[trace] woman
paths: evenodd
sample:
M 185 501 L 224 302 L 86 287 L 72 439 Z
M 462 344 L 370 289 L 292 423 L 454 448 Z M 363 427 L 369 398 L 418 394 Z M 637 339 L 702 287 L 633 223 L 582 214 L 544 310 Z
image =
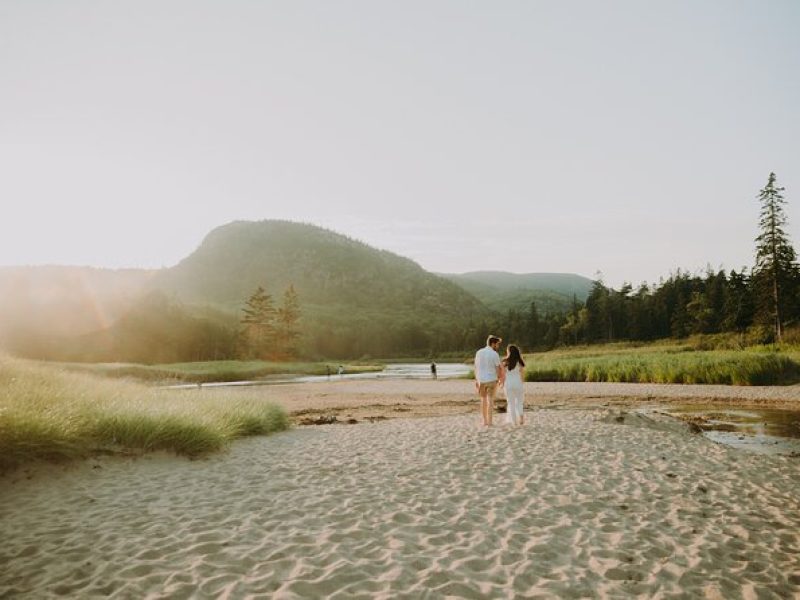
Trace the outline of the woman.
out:
M 507 353 L 502 362 L 505 373 L 503 385 L 507 401 L 506 423 L 514 425 L 524 425 L 524 420 L 523 410 L 524 402 L 524 390 L 523 385 L 525 364 L 523 360 L 518 347 L 514 345 L 509 345 L 507 349 Z

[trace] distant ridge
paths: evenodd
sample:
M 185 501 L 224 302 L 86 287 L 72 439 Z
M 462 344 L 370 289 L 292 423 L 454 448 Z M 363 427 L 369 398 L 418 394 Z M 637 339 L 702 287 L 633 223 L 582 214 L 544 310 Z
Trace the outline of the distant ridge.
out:
M 445 278 L 460 286 L 496 310 L 523 309 L 528 307 L 531 301 L 536 302 L 540 310 L 547 312 L 560 312 L 570 308 L 574 299 L 582 302 L 587 298 L 594 282 L 590 279 L 577 274 L 561 273 L 533 273 L 519 274 L 501 271 L 476 271 L 460 274 L 440 274 Z

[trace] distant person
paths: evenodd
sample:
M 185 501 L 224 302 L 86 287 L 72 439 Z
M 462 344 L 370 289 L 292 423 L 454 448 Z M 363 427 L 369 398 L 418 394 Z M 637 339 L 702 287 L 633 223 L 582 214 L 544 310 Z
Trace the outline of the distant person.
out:
M 430 368 L 432 376 L 433 379 L 437 379 L 437 366 L 435 362 L 432 362 Z
M 502 339 L 491 334 L 487 340 L 487 345 L 475 354 L 475 369 L 476 387 L 480 396 L 483 425 L 487 427 L 491 427 L 494 407 L 494 398 L 498 383 L 501 379 L 503 372 L 500 358 L 497 351 Z
M 343 375 L 344 371 L 344 367 L 341 365 L 339 365 L 338 368 L 338 374 L 341 378 Z
M 330 380 L 331 372 L 331 366 L 326 364 L 327 379 Z
M 519 348 L 515 345 L 508 345 L 506 356 L 502 360 L 504 372 L 503 385 L 507 401 L 506 423 L 513 425 L 524 425 L 524 416 L 523 412 L 524 404 L 524 370 L 525 364 L 522 358 Z

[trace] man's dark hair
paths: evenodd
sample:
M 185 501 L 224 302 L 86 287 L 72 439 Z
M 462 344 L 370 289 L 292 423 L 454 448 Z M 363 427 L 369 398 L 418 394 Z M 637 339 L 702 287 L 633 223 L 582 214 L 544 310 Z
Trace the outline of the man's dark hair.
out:
M 501 338 L 493 335 L 490 335 L 487 339 L 487 346 L 497 343 L 501 342 L 502 340 Z

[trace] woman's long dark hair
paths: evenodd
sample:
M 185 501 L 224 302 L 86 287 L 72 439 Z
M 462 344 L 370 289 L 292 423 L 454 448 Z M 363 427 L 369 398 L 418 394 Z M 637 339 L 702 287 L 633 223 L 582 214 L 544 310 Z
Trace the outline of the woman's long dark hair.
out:
M 508 370 L 512 370 L 519 364 L 523 367 L 525 367 L 525 364 L 520 353 L 519 348 L 515 345 L 509 345 L 507 349 L 507 353 L 503 361 L 508 369 Z

